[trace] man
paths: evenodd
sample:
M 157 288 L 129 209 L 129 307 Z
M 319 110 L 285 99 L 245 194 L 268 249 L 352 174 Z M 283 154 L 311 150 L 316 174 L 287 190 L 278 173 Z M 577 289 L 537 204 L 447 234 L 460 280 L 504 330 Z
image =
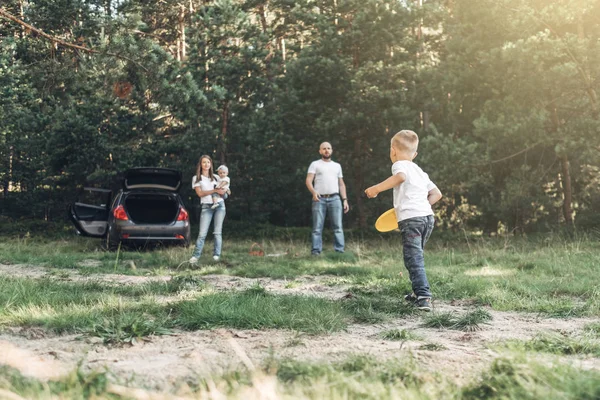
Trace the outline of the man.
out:
M 320 160 L 315 161 L 310 164 L 306 180 L 306 185 L 312 196 L 312 218 L 313 222 L 312 239 L 312 255 L 319 255 L 322 250 L 322 233 L 325 219 L 328 212 L 334 234 L 334 250 L 343 254 L 345 245 L 342 224 L 342 209 L 345 214 L 349 211 L 349 206 L 346 193 L 346 187 L 343 180 L 342 169 L 340 164 L 331 160 L 331 156 L 333 151 L 331 144 L 327 142 L 323 142 L 320 146 L 319 152 L 321 156 Z

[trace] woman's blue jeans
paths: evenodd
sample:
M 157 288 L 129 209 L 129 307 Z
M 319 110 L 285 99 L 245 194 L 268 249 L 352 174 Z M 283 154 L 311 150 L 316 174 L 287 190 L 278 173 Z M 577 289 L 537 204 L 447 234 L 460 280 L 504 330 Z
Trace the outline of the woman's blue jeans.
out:
M 419 297 L 432 297 L 424 265 L 424 247 L 432 232 L 434 225 L 434 217 L 431 215 L 423 217 L 415 217 L 400 221 L 399 226 L 401 233 L 403 249 L 403 256 L 405 266 L 408 270 L 413 292 Z
M 328 198 L 321 197 L 318 202 L 312 201 L 312 217 L 313 221 L 312 240 L 312 254 L 320 254 L 322 250 L 322 235 L 325 219 L 328 213 L 330 220 L 334 235 L 334 250 L 338 252 L 344 252 L 345 245 L 342 225 L 343 205 L 339 195 Z
M 213 256 L 220 256 L 222 247 L 222 227 L 226 212 L 225 202 L 223 200 L 216 209 L 211 209 L 212 204 L 202 204 L 202 209 L 200 219 L 200 225 L 199 234 L 193 254 L 193 257 L 200 258 L 209 229 L 211 221 L 214 221 L 213 233 L 214 237 L 214 247 Z

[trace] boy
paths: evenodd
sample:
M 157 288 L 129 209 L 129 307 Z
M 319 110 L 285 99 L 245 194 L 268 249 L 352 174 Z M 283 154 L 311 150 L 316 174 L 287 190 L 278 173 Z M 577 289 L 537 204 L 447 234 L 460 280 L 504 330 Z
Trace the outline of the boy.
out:
M 223 201 L 227 198 L 230 193 L 229 186 L 230 188 L 230 179 L 228 176 L 228 167 L 224 165 L 220 165 L 217 170 L 217 173 L 219 177 L 219 182 L 214 189 L 219 189 L 221 188 L 226 190 L 226 194 L 222 196 L 216 193 L 212 194 L 212 198 L 213 204 L 211 207 L 213 209 L 217 208 L 219 204 L 218 203 L 222 197 Z
M 408 270 L 413 292 L 405 296 L 406 300 L 414 303 L 417 308 L 424 311 L 431 311 L 432 307 L 431 300 L 432 296 L 425 271 L 423 254 L 424 246 L 431 234 L 434 224 L 433 212 L 431 206 L 441 199 L 442 194 L 424 171 L 412 161 L 417 155 L 418 137 L 415 132 L 408 130 L 401 130 L 391 139 L 390 156 L 392 163 L 392 176 L 380 183 L 365 190 L 366 195 L 370 198 L 376 197 L 380 192 L 393 188 L 394 207 L 401 232 L 405 266 Z

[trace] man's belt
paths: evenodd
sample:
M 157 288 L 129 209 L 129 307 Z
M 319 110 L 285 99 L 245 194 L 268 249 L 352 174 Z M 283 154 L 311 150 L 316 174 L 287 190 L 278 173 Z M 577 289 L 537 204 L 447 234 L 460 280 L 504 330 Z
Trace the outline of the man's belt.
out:
M 321 194 L 320 197 L 326 198 L 330 198 L 335 196 L 339 196 L 339 193 L 335 193 L 331 194 Z

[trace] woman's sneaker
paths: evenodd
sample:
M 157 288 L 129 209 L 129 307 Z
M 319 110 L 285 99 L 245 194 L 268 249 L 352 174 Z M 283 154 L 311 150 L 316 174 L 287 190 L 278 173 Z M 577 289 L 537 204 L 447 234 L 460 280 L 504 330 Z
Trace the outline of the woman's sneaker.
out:
M 193 265 L 196 265 L 198 262 L 199 258 L 195 257 L 191 257 L 189 260 L 189 263 Z
M 432 303 L 431 298 L 427 297 L 421 297 L 416 300 L 414 304 L 419 310 L 428 312 L 432 310 Z

